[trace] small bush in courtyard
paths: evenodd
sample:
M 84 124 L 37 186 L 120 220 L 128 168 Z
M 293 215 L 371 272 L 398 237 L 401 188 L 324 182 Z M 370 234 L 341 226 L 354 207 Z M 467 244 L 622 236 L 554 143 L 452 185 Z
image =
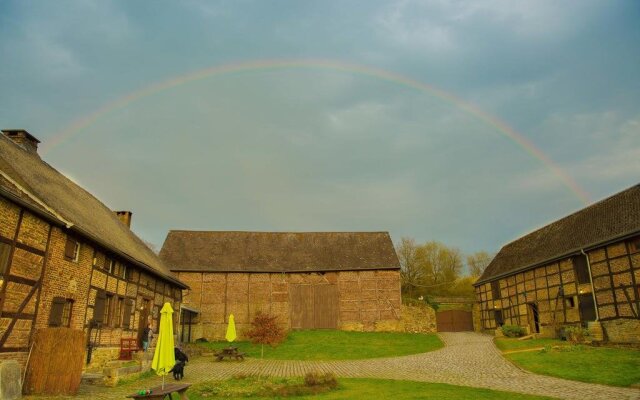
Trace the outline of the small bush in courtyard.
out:
M 508 337 L 519 337 L 524 336 L 526 330 L 522 327 L 514 325 L 503 325 L 501 329 L 502 329 L 503 334 Z
M 589 334 L 588 330 L 579 326 L 569 326 L 565 328 L 565 334 L 568 341 L 574 344 L 585 343 L 588 341 Z
M 278 323 L 277 317 L 260 312 L 258 312 L 254 318 L 252 324 L 252 328 L 247 334 L 252 343 L 257 344 L 261 344 L 261 358 L 264 354 L 264 345 L 267 344 L 273 347 L 282 342 L 286 336 L 286 332 Z
M 337 387 L 338 383 L 336 377 L 333 373 L 329 372 L 325 373 L 317 372 L 308 372 L 304 377 L 304 382 L 306 386 L 324 386 L 332 389 Z

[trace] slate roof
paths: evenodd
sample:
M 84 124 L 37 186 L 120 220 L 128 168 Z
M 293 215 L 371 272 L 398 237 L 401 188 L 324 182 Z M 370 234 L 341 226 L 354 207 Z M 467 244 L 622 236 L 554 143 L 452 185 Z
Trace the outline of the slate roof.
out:
M 244 272 L 301 272 L 392 269 L 400 269 L 398 259 L 388 232 L 254 232 L 232 231 L 189 231 L 173 230 L 168 233 L 159 256 L 175 271 Z
M 640 232 L 640 183 L 623 191 L 576 212 L 524 236 L 504 246 L 490 263 L 475 285 L 518 271 L 531 268 L 565 257 L 580 253 L 580 249 L 588 249 L 616 239 L 634 235 Z
M 181 287 L 186 288 L 158 257 L 125 225 L 120 221 L 113 211 L 88 192 L 43 161 L 38 155 L 27 151 L 0 133 L 0 195 L 13 200 L 52 221 L 67 227 L 144 269 L 171 281 Z

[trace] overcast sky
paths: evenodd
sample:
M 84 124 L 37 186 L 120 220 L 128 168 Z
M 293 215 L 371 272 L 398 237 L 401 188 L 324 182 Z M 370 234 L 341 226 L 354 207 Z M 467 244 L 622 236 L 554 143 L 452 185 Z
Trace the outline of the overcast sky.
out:
M 133 210 L 133 229 L 143 238 L 159 246 L 170 229 L 296 231 L 390 231 L 394 242 L 407 235 L 420 241 L 437 240 L 465 251 L 494 250 L 523 234 L 585 206 L 583 202 L 554 171 L 498 129 L 447 98 L 352 68 L 330 67 L 344 63 L 382 70 L 436 87 L 500 120 L 530 141 L 596 201 L 640 182 L 640 1 L 361 1 L 99 1 L 0 1 L 0 128 L 24 128 L 44 142 L 44 159 L 115 209 Z M 323 65 L 308 61 L 296 67 L 257 68 L 236 72 L 211 74 L 125 101 L 124 96 L 204 69 L 261 60 L 328 60 Z M 71 131 L 77 122 L 113 102 L 121 105 L 101 114 L 59 144 L 46 149 L 47 141 Z

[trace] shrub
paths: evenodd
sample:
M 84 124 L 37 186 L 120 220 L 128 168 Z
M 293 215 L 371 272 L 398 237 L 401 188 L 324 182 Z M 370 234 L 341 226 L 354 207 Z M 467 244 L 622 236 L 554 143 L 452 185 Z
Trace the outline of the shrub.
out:
M 258 311 L 252 323 L 252 329 L 247 334 L 250 340 L 254 344 L 261 344 L 261 357 L 263 357 L 264 345 L 267 344 L 274 347 L 283 341 L 286 336 L 286 332 L 278 323 L 277 316 L 272 316 Z
M 333 373 L 329 372 L 324 373 L 318 372 L 308 372 L 304 377 L 304 384 L 309 387 L 314 386 L 322 386 L 333 389 L 337 387 L 338 383 L 336 377 Z
M 514 325 L 503 325 L 501 329 L 503 334 L 508 337 L 519 337 L 524 336 L 526 330 L 522 327 Z
M 568 341 L 574 344 L 584 343 L 588 341 L 587 339 L 589 335 L 589 331 L 586 329 L 579 326 L 569 326 L 565 328 L 565 334 Z

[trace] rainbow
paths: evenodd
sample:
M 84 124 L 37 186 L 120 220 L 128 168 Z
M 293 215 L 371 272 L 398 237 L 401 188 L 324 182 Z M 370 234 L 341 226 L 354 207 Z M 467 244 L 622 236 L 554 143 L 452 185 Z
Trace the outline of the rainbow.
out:
M 589 196 L 584 189 L 555 162 L 524 136 L 516 131 L 506 123 L 483 111 L 473 104 L 434 86 L 413 79 L 396 73 L 372 67 L 332 60 L 302 59 L 280 59 L 276 60 L 257 60 L 211 67 L 154 84 L 107 103 L 88 115 L 74 121 L 64 129 L 54 134 L 41 149 L 44 155 L 70 138 L 81 133 L 84 129 L 106 114 L 125 107 L 129 104 L 142 98 L 194 81 L 217 75 L 222 75 L 247 71 L 296 68 L 325 69 L 359 74 L 380 79 L 427 93 L 450 103 L 496 129 L 500 133 L 507 137 L 541 163 L 562 181 L 565 186 L 584 204 L 590 203 Z

